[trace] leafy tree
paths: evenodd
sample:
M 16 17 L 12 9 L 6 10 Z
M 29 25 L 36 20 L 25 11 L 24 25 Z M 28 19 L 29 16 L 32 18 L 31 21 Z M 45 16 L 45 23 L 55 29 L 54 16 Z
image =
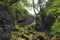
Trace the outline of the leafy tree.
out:
M 60 16 L 60 12 L 59 12 L 59 9 L 60 7 L 59 7 L 59 4 L 60 2 L 58 0 L 54 0 L 52 1 L 52 0 L 48 0 L 48 1 L 46 5 L 45 4 L 44 5 L 42 5 L 44 1 L 43 2 L 41 0 L 38 0 L 38 3 L 37 4 L 38 4 L 38 6 L 40 7 L 40 10 L 37 10 L 35 5 L 34 2 L 33 3 L 34 5 L 33 5 L 33 8 L 35 12 L 35 9 L 39 12 L 37 15 L 40 15 L 40 17 L 39 18 L 38 17 L 36 21 L 37 21 L 38 25 L 40 25 L 41 29 L 44 30 L 45 32 L 47 31 L 48 33 L 50 33 L 52 25 L 54 24 L 58 16 Z M 41 18 L 40 21 L 37 21 L 37 20 L 39 20 L 39 18 Z M 44 6 L 46 6 L 45 8 Z M 39 23 L 41 23 L 39 24 Z M 40 28 L 38 27 L 38 28 Z M 47 30 L 45 31 L 45 30 Z M 34 0 L 33 0 L 34 1 Z M 41 3 L 42 3 L 42 4 Z M 36 14 L 36 13 L 35 13 Z
M 48 0 L 48 2 L 46 2 L 45 0 L 42 1 L 42 0 L 38 0 L 38 2 L 37 3 L 34 2 L 35 0 L 32 0 L 32 4 L 29 3 L 30 0 L 0 0 L 0 27 L 1 29 L 0 30 L 1 37 L 0 40 L 10 40 L 11 39 L 11 33 L 12 31 L 20 31 L 21 32 L 21 31 L 24 31 L 25 32 L 25 30 L 27 30 L 30 29 L 31 32 L 33 32 L 34 31 L 34 29 L 37 31 L 38 30 L 38 31 L 43 31 L 46 32 L 47 34 L 50 35 L 51 29 L 52 28 L 52 30 L 55 30 L 56 33 L 57 31 L 60 32 L 59 30 L 57 30 L 58 28 L 55 28 L 58 27 L 60 23 L 60 7 L 59 6 L 60 6 L 60 0 L 57 1 L 57 0 Z M 34 11 L 36 15 L 34 15 L 35 16 L 35 18 L 32 15 L 28 14 L 29 12 L 27 12 L 27 10 L 25 9 L 25 7 L 33 7 Z M 38 14 L 36 13 L 36 9 L 38 11 Z M 46 3 L 44 4 L 44 3 Z M 38 7 L 40 7 L 38 8 Z M 57 21 L 57 20 L 59 20 Z M 55 26 L 57 26 L 55 27 Z M 36 29 L 38 29 L 36 30 Z M 56 29 L 56 30 L 55 29 Z M 19 32 L 18 32 L 19 33 Z M 5 36 L 4 36 L 5 35 Z

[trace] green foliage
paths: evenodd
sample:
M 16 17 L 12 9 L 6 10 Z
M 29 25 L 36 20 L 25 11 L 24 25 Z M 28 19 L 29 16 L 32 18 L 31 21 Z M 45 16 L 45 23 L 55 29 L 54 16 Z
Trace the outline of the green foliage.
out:
M 32 7 L 32 4 L 29 3 L 28 0 L 21 0 L 13 4 L 11 6 L 9 6 L 10 3 L 10 0 L 4 0 L 3 2 L 0 2 L 0 4 L 4 4 L 5 5 L 7 4 L 11 10 L 12 14 L 14 17 L 17 17 L 15 15 L 16 14 L 16 10 L 18 10 L 19 11 L 19 13 L 17 13 L 18 14 L 18 20 L 23 20 L 23 14 L 27 13 L 28 14 L 28 16 L 33 16 L 31 14 L 29 14 L 29 12 L 26 12 L 27 10 L 23 6 L 26 6 L 26 7 Z M 22 35 L 24 32 L 27 32 L 27 29 L 29 32 L 34 32 L 34 28 L 36 26 L 36 20 L 34 20 L 34 22 L 32 22 L 31 24 L 25 26 L 19 26 L 19 25 L 15 24 L 15 27 L 17 30 L 19 30 L 18 32 L 12 32 L 12 39 L 11 40 L 15 40 L 17 36 L 19 35 L 19 36 Z M 50 3 L 51 5 L 49 7 L 46 8 L 46 7 L 42 7 L 43 9 L 45 9 L 45 12 L 49 14 L 52 13 L 53 16 L 56 13 L 57 14 L 57 13 L 60 13 L 60 0 L 57 1 L 57 0 L 54 0 Z M 51 27 L 51 32 L 50 32 L 51 35 L 55 35 L 57 32 L 60 33 L 60 16 L 57 17 L 57 19 L 56 19 L 55 23 L 52 25 L 52 27 Z M 36 19 L 36 18 L 39 18 L 40 19 L 40 15 L 34 15 L 34 18 Z M 38 6 L 39 4 L 38 4 L 41 0 L 39 0 L 39 2 L 37 4 L 34 4 L 35 5 L 35 7 Z M 40 30 L 40 28 L 39 28 L 40 26 L 37 25 L 37 28 Z M 6 14 L 8 16 L 8 14 Z M 16 22 L 17 20 L 15 21 Z M 23 2 L 21 3 L 21 2 Z M 22 6 L 22 5 L 24 5 Z M 48 17 L 46 16 L 46 17 Z M 8 17 L 7 17 L 8 18 Z M 51 21 L 51 20 L 50 20 Z
M 57 33 L 60 33 L 60 23 L 58 19 L 57 19 L 51 28 L 51 33 L 49 34 L 54 35 Z M 59 17 L 58 16 L 58 18 L 59 18 Z
M 60 0 L 54 0 L 51 2 L 50 3 L 49 7 L 46 8 L 47 13 L 58 12 L 60 12 L 60 6 L 59 8 L 60 2 Z
M 48 3 L 49 6 L 46 8 L 45 9 L 45 10 L 48 15 L 51 14 L 56 16 L 57 14 L 58 18 L 57 16 L 55 23 L 52 25 L 50 35 L 55 35 L 56 33 L 60 33 L 60 14 L 59 16 L 60 12 L 60 6 L 59 8 L 60 3 L 60 0 L 53 0 L 50 2 L 50 6 Z M 58 15 L 58 13 L 59 13 L 59 14 Z
M 23 6 L 31 7 L 33 5 L 29 3 L 29 0 L 21 0 Z
M 59 8 L 60 3 L 60 0 L 56 1 L 58 0 L 53 0 L 53 1 L 49 3 L 52 5 L 48 6 L 50 7 L 44 8 L 46 12 L 46 13 L 50 14 L 51 12 L 54 16 L 55 12 L 54 14 L 55 11 L 56 13 L 59 12 L 60 12 L 60 6 Z M 25 11 L 24 7 L 22 5 L 26 6 L 30 7 L 32 4 L 28 3 L 28 0 L 23 0 L 25 1 L 21 0 L 23 4 L 21 5 L 21 4 L 22 3 L 18 2 L 12 5 L 11 8 L 14 12 L 16 9 L 17 9 L 21 11 L 23 14 Z M 59 23 L 60 25 L 60 23 L 58 19 L 60 19 L 60 15 L 56 20 L 54 24 L 52 25 L 51 29 L 51 33 L 49 34 L 53 35 L 57 33 L 57 32 L 60 33 Z M 21 31 L 26 31 L 30 26 L 31 30 L 33 30 L 32 25 L 33 27 L 36 23 L 35 20 L 32 24 L 22 27 L 21 27 L 18 25 L 14 26 L 17 27 L 15 28 Z M 41 17 L 39 16 L 34 15 L 35 19 L 37 17 Z M 35 4 L 37 7 L 38 4 L 39 3 Z M 22 16 L 18 17 L 21 19 L 20 17 Z M 57 2 L 58 2 L 58 3 L 57 4 Z M 30 15 L 30 14 L 29 13 L 29 15 Z
M 11 8 L 13 11 L 18 10 L 20 10 L 22 13 L 25 9 L 24 8 L 20 3 L 21 2 L 18 2 L 14 4 L 11 6 Z

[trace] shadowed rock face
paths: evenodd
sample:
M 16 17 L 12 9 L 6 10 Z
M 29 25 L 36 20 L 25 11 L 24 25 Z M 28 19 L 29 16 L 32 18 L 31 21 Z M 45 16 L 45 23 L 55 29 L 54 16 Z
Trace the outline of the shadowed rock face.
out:
M 0 5 L 0 40 L 10 40 L 11 36 L 12 29 L 14 28 L 14 23 L 15 25 L 14 20 L 12 14 L 10 10 L 7 6 L 4 6 Z
M 17 25 L 24 26 L 31 24 L 34 20 L 33 16 L 27 16 L 29 17 L 25 16 L 24 15 L 24 20 L 20 21 L 20 19 L 17 23 L 19 24 Z
M 15 17 L 17 18 L 17 24 L 20 26 L 25 26 L 30 24 L 34 21 L 34 17 L 33 16 L 29 16 L 27 12 L 27 11 L 22 15 L 23 19 L 24 20 L 18 20 L 19 17 Z M 21 13 L 22 12 L 18 12 L 16 13 Z M 18 14 L 20 15 L 22 14 Z M 18 16 L 18 15 L 17 14 L 17 16 Z

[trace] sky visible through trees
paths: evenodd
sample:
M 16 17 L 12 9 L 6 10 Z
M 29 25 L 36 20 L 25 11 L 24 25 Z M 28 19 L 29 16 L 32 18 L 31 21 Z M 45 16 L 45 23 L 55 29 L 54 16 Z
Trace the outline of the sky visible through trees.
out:
M 25 9 L 30 13 L 30 14 L 35 15 L 34 11 L 32 7 L 28 8 Z M 48 2 L 48 0 L 41 0 L 44 1 L 43 4 L 44 5 L 46 5 L 46 2 Z M 39 0 L 34 0 L 34 3 L 37 3 L 38 1 Z M 30 0 L 29 1 L 32 5 L 32 0 Z M 38 13 L 37 9 L 36 11 L 35 9 L 36 13 Z M 38 9 L 39 11 L 39 6 Z

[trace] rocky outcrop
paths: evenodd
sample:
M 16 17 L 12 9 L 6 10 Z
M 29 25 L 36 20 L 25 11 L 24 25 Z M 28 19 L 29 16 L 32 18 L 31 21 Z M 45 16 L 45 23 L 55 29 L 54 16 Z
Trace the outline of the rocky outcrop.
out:
M 5 5 L 4 6 L 0 4 L 0 40 L 10 40 L 11 36 L 11 33 L 15 25 L 14 20 L 14 16 L 13 18 L 11 10 L 7 7 L 9 6 Z

